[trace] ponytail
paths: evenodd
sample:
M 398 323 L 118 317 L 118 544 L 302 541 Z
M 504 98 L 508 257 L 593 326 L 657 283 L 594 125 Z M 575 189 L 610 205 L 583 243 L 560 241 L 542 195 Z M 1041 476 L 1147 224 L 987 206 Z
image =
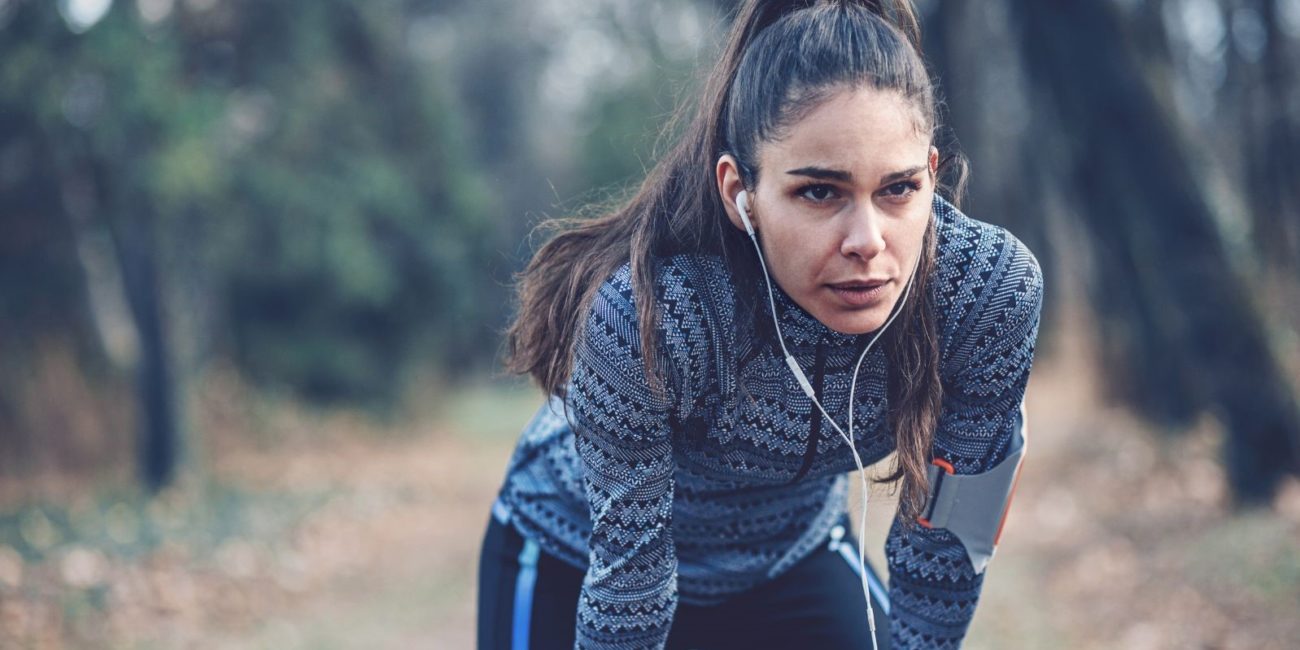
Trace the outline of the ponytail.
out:
M 868 10 L 902 33 L 917 52 L 922 51 L 920 23 L 912 2 L 907 0 L 758 0 L 741 4 L 734 21 L 730 39 L 725 49 L 727 53 L 742 53 L 748 44 L 753 41 L 757 34 L 783 16 L 793 12 L 822 4 L 843 8 L 858 6 Z

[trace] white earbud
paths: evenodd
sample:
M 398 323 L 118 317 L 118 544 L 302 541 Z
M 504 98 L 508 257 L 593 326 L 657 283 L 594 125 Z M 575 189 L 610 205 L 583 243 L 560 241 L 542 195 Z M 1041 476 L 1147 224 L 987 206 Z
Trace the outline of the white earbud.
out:
M 805 373 L 785 345 L 776 311 L 771 281 L 748 212 L 748 192 L 743 190 L 736 196 L 736 206 L 740 214 L 742 222 L 756 249 L 767 286 L 771 311 L 779 342 L 785 357 L 785 361 L 802 389 L 830 424 L 846 442 L 853 456 L 860 475 L 862 490 L 862 504 L 859 535 L 859 573 L 867 606 L 868 621 L 872 639 L 872 647 L 876 649 L 876 627 L 865 567 L 865 529 L 869 490 L 864 467 L 852 439 L 854 397 L 858 372 L 863 361 L 874 344 L 902 310 L 910 292 L 922 252 L 918 252 L 905 292 L 894 307 L 894 311 L 877 333 L 866 346 L 855 365 L 848 404 L 849 434 L 845 433 L 829 415 L 816 397 L 815 392 Z
M 737 208 L 739 212 L 744 226 L 748 234 L 753 237 L 755 233 L 751 222 L 748 215 L 748 195 L 746 190 L 741 190 L 737 196 L 736 201 Z

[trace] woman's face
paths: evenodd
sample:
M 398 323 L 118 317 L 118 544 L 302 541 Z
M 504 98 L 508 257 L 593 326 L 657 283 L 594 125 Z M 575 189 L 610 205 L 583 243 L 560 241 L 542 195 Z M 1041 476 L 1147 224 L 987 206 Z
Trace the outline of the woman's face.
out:
M 919 121 L 918 112 L 897 92 L 867 88 L 839 91 L 788 128 L 782 139 L 759 144 L 757 153 L 759 170 L 757 186 L 749 195 L 749 211 L 772 279 L 798 304 L 829 328 L 844 334 L 864 334 L 881 328 L 904 290 L 918 256 L 930 215 L 937 155 Z M 744 230 L 734 200 L 743 187 L 734 158 L 724 154 L 717 163 L 717 180 L 732 223 Z

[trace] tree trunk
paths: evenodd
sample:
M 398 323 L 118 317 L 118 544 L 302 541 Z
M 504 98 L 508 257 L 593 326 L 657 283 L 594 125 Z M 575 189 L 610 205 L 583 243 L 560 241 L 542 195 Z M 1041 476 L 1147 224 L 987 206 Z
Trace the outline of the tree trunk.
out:
M 1225 462 L 1238 503 L 1268 502 L 1284 473 L 1300 471 L 1300 414 L 1247 278 L 1242 276 L 1223 234 L 1224 224 L 1192 158 L 1192 150 L 1174 112 L 1162 105 L 1111 4 L 1092 0 L 1013 0 L 1024 58 L 1031 80 L 1058 121 L 1054 139 L 1040 145 L 1058 149 L 1061 168 L 1054 170 L 1093 240 L 1100 274 L 1093 301 L 1108 318 L 1101 319 L 1101 341 L 1111 344 L 1110 363 L 1117 376 L 1132 379 L 1122 387 L 1134 392 L 1140 411 L 1179 414 L 1188 409 L 1209 408 L 1227 427 Z
M 137 391 L 139 402 L 139 456 L 141 479 L 147 489 L 155 493 L 170 484 L 176 477 L 180 446 L 176 412 L 176 391 L 173 386 L 171 362 L 164 323 L 157 255 L 158 247 L 154 230 L 156 220 L 150 215 L 136 213 L 113 220 L 111 229 L 118 253 L 125 292 L 137 330 L 140 347 L 137 374 Z

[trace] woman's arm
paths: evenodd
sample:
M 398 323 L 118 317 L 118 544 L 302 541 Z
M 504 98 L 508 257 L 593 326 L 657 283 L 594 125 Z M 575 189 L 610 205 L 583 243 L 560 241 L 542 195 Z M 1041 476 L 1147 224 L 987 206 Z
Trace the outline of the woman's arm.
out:
M 589 313 L 584 336 L 577 343 L 569 396 L 578 453 L 583 463 L 585 488 L 591 511 L 590 562 L 578 603 L 576 640 L 578 648 L 662 648 L 667 638 L 677 605 L 677 560 L 672 534 L 674 468 L 669 420 L 676 390 L 670 378 L 664 394 L 656 396 L 646 384 L 637 315 L 625 267 L 599 289 Z M 671 362 L 660 356 L 659 368 L 671 369 Z
M 1001 277 L 990 278 L 981 297 L 983 306 L 973 320 L 969 336 L 956 353 L 964 356 L 960 370 L 945 386 L 943 407 L 935 438 L 935 457 L 951 462 L 956 474 L 978 474 L 992 468 L 1009 453 L 1035 350 L 1043 293 L 1043 278 L 1036 258 L 1016 238 L 1006 234 L 1010 258 Z M 897 517 L 887 537 L 886 550 L 890 571 L 891 635 L 894 649 L 960 647 L 975 611 L 985 574 L 976 572 L 959 539 L 946 529 L 919 527 L 905 533 Z

